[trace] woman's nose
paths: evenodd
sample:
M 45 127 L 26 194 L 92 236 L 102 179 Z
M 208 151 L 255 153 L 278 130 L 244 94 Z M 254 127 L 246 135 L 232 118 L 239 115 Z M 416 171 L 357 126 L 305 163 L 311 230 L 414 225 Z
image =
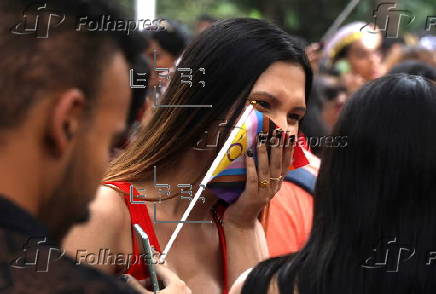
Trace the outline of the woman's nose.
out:
M 284 119 L 282 115 L 278 115 L 278 114 L 271 117 L 270 116 L 270 120 L 279 128 L 286 131 L 288 130 L 288 125 L 286 117 Z
M 282 114 L 277 114 L 273 116 L 275 117 L 270 118 L 275 124 L 276 126 L 286 132 L 290 136 L 295 135 L 298 133 L 298 129 L 299 123 L 291 124 L 288 122 L 288 114 L 286 113 Z

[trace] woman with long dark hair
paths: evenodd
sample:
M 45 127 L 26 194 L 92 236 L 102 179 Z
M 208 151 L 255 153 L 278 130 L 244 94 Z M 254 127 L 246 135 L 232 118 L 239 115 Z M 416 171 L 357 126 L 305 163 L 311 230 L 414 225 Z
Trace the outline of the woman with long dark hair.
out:
M 436 118 L 436 86 L 430 81 L 418 76 L 398 74 L 384 77 L 370 83 L 355 93 L 344 109 L 333 131 L 333 136 L 346 136 L 348 144 L 345 148 L 327 148 L 324 153 L 315 193 L 313 227 L 310 238 L 304 249 L 295 254 L 267 260 L 258 265 L 248 276 L 241 294 L 288 293 L 313 294 L 350 293 L 393 293 L 397 294 L 416 293 L 436 293 L 436 269 L 434 260 L 436 248 L 436 215 L 434 211 L 436 204 L 436 138 L 435 134 Z M 232 292 L 238 293 L 236 286 Z
M 140 223 L 146 231 L 156 250 L 161 251 L 190 202 L 187 191 L 189 186 L 195 191 L 244 108 L 251 104 L 287 132 L 287 136 L 297 136 L 299 122 L 304 115 L 307 95 L 311 87 L 312 73 L 304 52 L 289 35 L 274 25 L 256 19 L 233 19 L 216 23 L 198 36 L 185 51 L 178 67 L 192 69 L 192 73 L 174 76 L 150 123 L 139 133 L 136 141 L 131 143 L 124 152 L 112 162 L 105 179 L 109 187 L 102 187 L 91 207 L 92 219 L 86 226 L 75 228 L 64 244 L 70 253 L 76 254 L 77 249 L 86 249 L 90 252 L 99 252 L 100 248 L 109 249 L 112 253 L 137 254 L 137 246 L 132 228 L 133 223 Z M 205 221 L 210 223 L 185 224 L 166 260 L 168 264 L 188 285 L 194 293 L 227 293 L 228 288 L 240 273 L 267 257 L 263 230 L 258 220 L 259 213 L 280 188 L 282 180 L 291 159 L 292 146 L 271 147 L 269 160 L 265 144 L 258 144 L 257 150 L 247 151 L 247 184 L 245 190 L 237 201 L 223 208 L 217 196 L 209 188 L 190 214 L 189 221 Z M 147 277 L 146 269 L 136 264 L 130 266 L 109 264 L 94 264 L 99 268 L 113 274 L 127 272 L 139 279 Z M 200 148 L 197 143 L 205 139 L 209 145 L 216 143 L 218 148 Z M 254 160 L 252 151 L 257 151 L 257 168 Z M 134 204 L 131 200 L 129 193 L 133 193 Z

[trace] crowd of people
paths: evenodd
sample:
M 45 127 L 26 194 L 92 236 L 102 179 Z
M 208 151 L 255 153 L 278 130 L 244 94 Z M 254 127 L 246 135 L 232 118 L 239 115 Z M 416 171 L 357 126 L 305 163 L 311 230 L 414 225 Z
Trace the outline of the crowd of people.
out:
M 5 0 L 0 3 L 0 46 L 1 58 L 0 134 L 0 293 L 220 293 L 227 294 L 434 293 L 436 289 L 434 258 L 436 250 L 436 198 L 432 194 L 436 189 L 436 37 L 411 37 L 391 40 L 373 25 L 358 21 L 343 25 L 324 42 L 309 44 L 300 36 L 293 36 L 268 21 L 248 18 L 218 19 L 202 14 L 192 35 L 176 20 L 162 21 L 163 30 L 128 33 L 116 30 L 96 31 L 75 28 L 76 21 L 85 15 L 90 19 L 109 14 L 114 19 L 127 18 L 114 0 L 48 1 L 42 8 L 64 14 L 63 21 L 52 27 L 51 18 L 35 18 L 50 29 L 48 38 L 39 38 L 29 30 L 21 34 L 12 33 L 32 2 L 27 0 Z M 250 108 L 271 133 L 263 134 L 262 125 L 253 130 L 242 124 L 245 136 L 254 131 L 254 137 L 241 144 L 238 156 L 225 149 L 235 127 Z M 223 149 L 230 163 L 239 158 L 244 166 L 219 172 L 221 184 L 200 186 Z M 144 230 L 154 252 L 152 259 L 134 228 L 138 225 Z M 197 189 L 205 189 L 199 199 L 193 198 Z M 155 271 L 160 289 L 156 291 Z

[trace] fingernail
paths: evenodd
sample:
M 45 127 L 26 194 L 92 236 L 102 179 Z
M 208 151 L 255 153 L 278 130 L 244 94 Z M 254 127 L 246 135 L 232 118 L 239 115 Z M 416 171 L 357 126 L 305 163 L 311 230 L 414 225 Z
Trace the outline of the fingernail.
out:
M 253 157 L 254 155 L 253 151 L 250 149 L 248 149 L 247 152 L 247 156 L 249 157 Z
M 283 130 L 279 129 L 277 130 L 276 131 L 275 136 L 279 141 L 280 142 L 281 142 L 283 133 Z
M 263 133 L 259 133 L 258 136 L 258 142 L 261 144 L 265 144 L 268 138 L 268 134 Z
M 128 278 L 127 276 L 123 274 L 124 275 L 120 275 L 119 277 L 120 281 L 125 282 L 127 282 Z

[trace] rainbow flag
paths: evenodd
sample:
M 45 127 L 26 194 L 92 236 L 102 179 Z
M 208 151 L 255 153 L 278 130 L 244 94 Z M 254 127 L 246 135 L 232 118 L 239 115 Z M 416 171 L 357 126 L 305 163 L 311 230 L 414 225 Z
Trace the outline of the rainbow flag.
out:
M 245 155 L 249 147 L 253 152 L 257 163 L 256 144 L 258 134 L 263 133 L 267 134 L 277 127 L 260 111 L 252 110 L 245 122 L 240 129 L 227 152 L 225 157 L 221 160 L 218 166 L 213 173 L 213 179 L 206 185 L 216 196 L 230 204 L 236 201 L 245 188 L 246 176 L 246 168 Z M 293 170 L 309 163 L 305 156 L 303 151 L 298 144 L 294 144 L 293 164 L 287 169 Z

